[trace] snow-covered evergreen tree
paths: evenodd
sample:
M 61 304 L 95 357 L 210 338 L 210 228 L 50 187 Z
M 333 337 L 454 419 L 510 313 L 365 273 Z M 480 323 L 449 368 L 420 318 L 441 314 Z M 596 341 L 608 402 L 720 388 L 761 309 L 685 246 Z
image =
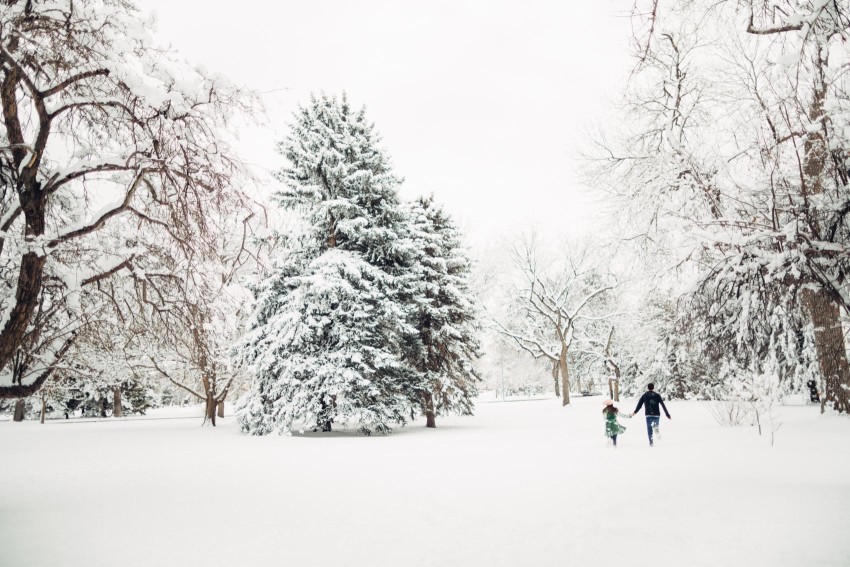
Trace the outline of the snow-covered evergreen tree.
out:
M 311 228 L 307 244 L 313 247 L 308 253 L 319 254 L 332 248 L 359 253 L 366 262 L 390 271 L 408 265 L 410 261 L 410 244 L 406 232 L 404 212 L 400 206 L 397 192 L 401 179 L 394 174 L 388 157 L 380 146 L 380 137 L 365 116 L 365 109 L 352 110 L 344 93 L 341 99 L 324 95 L 311 97 L 310 104 L 296 112 L 290 135 L 278 148 L 290 165 L 278 174 L 285 187 L 275 195 L 282 207 L 303 212 Z
M 314 97 L 296 113 L 290 136 L 278 148 L 289 164 L 278 175 L 285 187 L 275 196 L 283 208 L 302 212 L 308 226 L 301 236 L 292 236 L 287 257 L 279 261 L 273 273 L 255 291 L 257 304 L 251 330 L 237 348 L 237 358 L 248 367 L 254 378 L 251 390 L 243 399 L 238 414 L 242 429 L 253 434 L 282 433 L 314 426 L 328 432 L 334 422 L 355 422 L 363 432 L 388 432 L 392 424 L 403 424 L 416 394 L 416 375 L 405 361 L 405 353 L 415 344 L 416 330 L 409 325 L 410 279 L 401 276 L 409 271 L 413 258 L 406 220 L 397 195 L 399 181 L 379 144 L 380 139 L 362 110 L 352 110 L 345 96 L 340 99 L 323 95 Z
M 462 246 L 459 231 L 450 216 L 430 198 L 421 198 L 407 205 L 410 217 L 414 247 L 417 257 L 415 268 L 409 272 L 416 284 L 414 324 L 419 334 L 421 347 L 415 351 L 413 365 L 421 378 L 418 402 L 427 419 L 427 427 L 435 427 L 435 416 L 455 412 L 465 415 L 471 414 L 480 377 L 474 365 L 480 354 L 475 302 L 469 288 L 471 264 Z

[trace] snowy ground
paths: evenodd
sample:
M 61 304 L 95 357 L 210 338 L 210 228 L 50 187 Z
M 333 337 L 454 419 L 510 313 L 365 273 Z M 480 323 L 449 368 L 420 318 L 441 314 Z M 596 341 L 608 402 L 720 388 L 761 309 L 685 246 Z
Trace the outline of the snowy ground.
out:
M 5 566 L 265 566 L 518 566 L 621 565 L 640 566 L 850 566 L 850 419 L 820 415 L 815 407 L 784 407 L 774 448 L 751 428 L 720 428 L 700 403 L 669 403 L 673 421 L 662 420 L 662 443 L 648 448 L 642 418 L 622 421 L 629 427 L 618 450 L 607 449 L 601 436 L 600 398 L 578 398 L 572 408 L 562 409 L 556 400 L 478 403 L 476 418 L 444 419 L 437 430 L 409 426 L 388 437 L 361 437 L 347 432 L 323 436 L 254 438 L 241 435 L 229 418 L 219 428 L 201 427 L 199 419 L 180 419 L 0 424 L 0 565 Z M 153 415 L 176 417 L 173 411 Z

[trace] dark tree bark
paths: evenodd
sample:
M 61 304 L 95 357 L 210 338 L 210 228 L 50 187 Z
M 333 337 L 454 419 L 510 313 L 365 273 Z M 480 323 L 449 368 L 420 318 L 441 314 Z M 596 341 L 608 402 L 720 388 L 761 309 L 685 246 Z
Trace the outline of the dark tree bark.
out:
M 21 398 L 16 400 L 14 408 L 13 421 L 16 422 L 20 422 L 24 420 L 25 414 L 25 401 Z
M 28 153 L 24 149 L 26 142 L 18 111 L 17 91 L 21 84 L 20 72 L 15 63 L 10 61 L 5 56 L 1 58 L 5 69 L 0 95 L 6 136 L 11 144 L 18 146 L 13 152 L 13 164 L 20 173 L 15 188 L 25 220 L 25 235 L 30 238 L 43 236 L 45 229 L 45 216 L 47 197 L 36 177 L 39 166 L 50 130 L 50 119 L 45 108 L 43 99 L 36 95 L 33 100 L 37 112 L 38 128 L 33 155 L 29 162 L 25 163 Z M 46 255 L 31 251 L 22 255 L 18 275 L 15 303 L 4 326 L 0 332 L 0 368 L 7 366 L 22 342 L 39 300 L 42 284 Z M 10 398 L 28 394 L 20 383 L 0 389 L 0 397 Z
M 569 374 L 567 362 L 567 356 L 568 350 L 565 345 L 561 350 L 561 354 L 558 361 L 559 369 L 562 380 L 562 406 L 566 406 L 570 404 L 570 389 Z
M 815 331 L 815 343 L 820 371 L 825 386 L 822 409 L 827 403 L 840 413 L 850 413 L 850 403 L 848 387 L 850 383 L 850 366 L 848 362 L 839 308 L 826 291 L 822 289 L 817 291 L 805 290 L 804 301 L 810 313 Z
M 116 387 L 113 391 L 113 417 L 123 417 L 123 410 L 121 393 L 120 388 Z
M 824 401 L 821 406 L 828 404 L 841 413 L 850 413 L 850 404 L 848 398 L 850 387 L 850 369 L 840 317 L 840 307 L 824 287 L 817 290 L 805 289 L 803 293 L 803 301 L 811 317 L 815 331 L 814 336 L 820 372 L 825 384 Z M 802 186 L 802 194 L 818 195 L 824 192 L 823 180 L 826 175 L 828 149 L 822 130 L 818 129 L 807 135 L 804 144 L 804 154 Z M 810 112 L 810 119 L 815 122 L 821 119 L 823 114 L 823 106 L 827 93 L 827 86 L 822 84 L 816 86 Z M 820 220 L 807 209 L 807 218 L 810 230 L 818 239 L 822 238 Z M 820 66 L 826 63 L 822 60 L 818 60 Z
M 333 412 L 335 405 L 335 399 L 328 403 L 324 397 L 321 401 L 321 408 L 319 414 L 317 417 L 317 429 L 319 429 L 323 432 L 332 432 Z
M 216 417 L 217 403 L 214 397 L 209 394 L 205 401 L 205 421 L 208 420 L 214 427 L 216 424 Z
M 424 409 L 424 413 L 426 417 L 426 428 L 436 428 L 436 416 L 434 407 L 433 396 L 430 392 L 423 394 Z
M 619 401 L 619 377 L 615 378 L 608 378 L 609 396 L 613 401 Z
M 30 383 L 25 385 L 17 384 L 10 386 L 4 386 L 0 387 L 0 399 L 6 399 L 32 395 L 40 389 L 53 372 L 52 366 L 41 373 L 35 380 Z M 76 334 L 72 334 L 56 354 L 55 360 L 60 360 L 71 347 L 74 343 Z M 1 369 L 3 364 L 0 364 Z
M 619 383 L 621 376 L 620 366 L 614 361 L 610 354 L 610 349 L 614 331 L 614 327 L 611 328 L 604 353 L 605 361 L 605 365 L 614 373 L 614 377 L 608 379 L 609 393 L 609 397 L 615 401 L 619 401 Z
M 224 417 L 225 409 L 225 403 L 224 399 L 223 399 L 218 402 L 217 407 L 217 417 L 222 418 Z

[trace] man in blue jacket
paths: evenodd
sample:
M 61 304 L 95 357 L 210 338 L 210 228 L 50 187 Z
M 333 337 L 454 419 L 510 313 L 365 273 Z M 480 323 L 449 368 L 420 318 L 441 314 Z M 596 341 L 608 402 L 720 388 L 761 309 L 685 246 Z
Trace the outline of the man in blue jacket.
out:
M 643 394 L 640 399 L 635 410 L 631 415 L 633 416 L 638 413 L 641 407 L 645 405 L 645 413 L 649 443 L 651 447 L 654 445 L 654 433 L 657 434 L 659 430 L 660 416 L 659 406 L 663 409 L 667 418 L 672 419 L 664 403 L 663 399 L 658 393 L 654 391 L 654 384 L 650 382 L 647 386 L 648 391 Z

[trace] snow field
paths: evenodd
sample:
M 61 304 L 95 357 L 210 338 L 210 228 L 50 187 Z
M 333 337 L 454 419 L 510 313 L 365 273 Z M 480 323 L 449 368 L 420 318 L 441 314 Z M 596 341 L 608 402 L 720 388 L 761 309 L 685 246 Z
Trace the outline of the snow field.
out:
M 476 417 L 442 419 L 434 431 L 415 424 L 386 437 L 362 437 L 350 431 L 290 437 L 241 435 L 230 417 L 216 429 L 200 426 L 200 419 L 112 420 L 98 422 L 0 423 L 0 566 L 298 565 L 315 566 L 492 566 L 647 565 L 850 566 L 850 420 L 818 413 L 817 407 L 783 407 L 774 448 L 751 427 L 725 428 L 716 424 L 702 402 L 669 402 L 673 421 L 661 420 L 662 440 L 650 450 L 642 416 L 620 421 L 629 428 L 616 450 L 605 447 L 600 398 L 575 398 L 573 407 L 561 408 L 559 399 L 478 403 Z M 626 413 L 635 407 L 631 399 L 618 405 Z M 174 409 L 151 414 L 174 416 Z

